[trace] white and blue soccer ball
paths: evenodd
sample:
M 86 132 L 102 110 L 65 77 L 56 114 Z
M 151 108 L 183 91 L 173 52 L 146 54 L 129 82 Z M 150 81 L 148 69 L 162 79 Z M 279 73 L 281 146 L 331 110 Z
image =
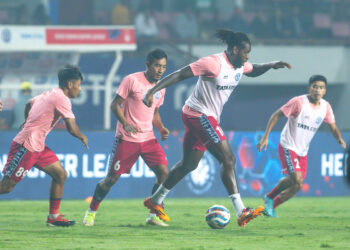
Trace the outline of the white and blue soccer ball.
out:
M 221 205 L 213 205 L 207 210 L 206 215 L 206 221 L 209 226 L 214 229 L 222 229 L 229 224 L 230 220 L 230 214 L 229 210 L 225 207 Z

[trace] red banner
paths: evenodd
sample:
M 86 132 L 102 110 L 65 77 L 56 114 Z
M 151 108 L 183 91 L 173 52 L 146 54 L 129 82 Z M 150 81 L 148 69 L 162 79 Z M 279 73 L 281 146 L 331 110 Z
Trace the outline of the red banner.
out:
M 46 28 L 46 43 L 49 45 L 56 45 L 63 44 L 70 45 L 101 44 L 115 44 L 132 45 L 136 43 L 135 36 L 135 30 L 132 28 L 123 28 L 119 29 L 113 28 L 110 29 L 106 28 L 90 28 L 86 29 L 82 28 L 79 29 L 75 28 L 70 29 L 68 28 Z

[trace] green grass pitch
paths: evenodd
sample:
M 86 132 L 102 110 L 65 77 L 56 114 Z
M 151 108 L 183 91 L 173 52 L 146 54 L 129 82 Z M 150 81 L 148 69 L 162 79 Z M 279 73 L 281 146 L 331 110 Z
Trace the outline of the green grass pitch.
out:
M 81 200 L 63 200 L 61 206 L 61 212 L 71 219 L 76 220 L 76 225 L 68 228 L 47 227 L 45 223 L 48 209 L 48 201 L 0 201 L 0 248 L 9 249 L 141 249 L 322 249 L 326 248 L 335 249 L 350 249 L 350 197 L 341 197 L 329 198 L 320 197 L 316 198 L 295 198 L 277 208 L 278 218 L 274 219 L 261 216 L 250 222 L 244 229 L 237 226 L 232 205 L 228 198 L 192 198 L 180 199 L 170 198 L 166 200 L 166 210 L 171 219 L 169 227 L 163 228 L 146 225 L 147 212 L 143 205 L 143 199 L 105 200 L 101 205 L 97 215 L 94 227 L 83 227 L 82 220 L 89 203 Z M 232 221 L 225 229 L 219 230 L 210 229 L 205 222 L 205 211 L 213 204 L 220 204 L 226 206 L 231 212 Z M 244 198 L 243 200 L 246 206 L 257 206 L 262 204 L 262 200 L 254 198 Z

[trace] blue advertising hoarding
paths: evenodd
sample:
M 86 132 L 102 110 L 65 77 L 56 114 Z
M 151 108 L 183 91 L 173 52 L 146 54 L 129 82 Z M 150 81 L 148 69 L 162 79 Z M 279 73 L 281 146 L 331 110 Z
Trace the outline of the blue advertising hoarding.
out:
M 114 132 L 85 132 L 89 139 L 90 150 L 85 149 L 79 140 L 72 137 L 65 131 L 52 131 L 45 142 L 57 155 L 69 175 L 65 185 L 64 198 L 73 199 L 81 199 L 92 195 L 96 185 L 106 174 L 108 160 L 114 137 Z M 243 197 L 252 196 L 261 197 L 275 185 L 281 176 L 281 169 L 277 149 L 280 132 L 271 132 L 268 150 L 260 153 L 256 149 L 256 144 L 263 132 L 239 132 L 227 131 L 226 135 L 233 150 L 237 157 L 236 172 L 240 190 Z M 343 161 L 346 156 L 341 147 L 336 142 L 330 133 L 318 132 L 311 144 L 308 156 L 308 171 L 304 185 L 298 196 L 345 196 L 350 195 L 350 189 L 343 175 Z M 209 153 L 205 153 L 197 169 L 189 174 L 170 192 L 169 197 L 223 197 L 227 195 L 220 178 L 220 167 L 218 163 Z M 109 193 L 108 198 L 142 198 L 150 195 L 155 179 L 153 172 L 151 172 L 140 157 L 133 167 L 130 175 L 123 175 Z M 1 195 L 0 199 L 44 199 L 48 197 L 51 178 L 34 167 L 27 175 L 15 188 L 10 194 Z M 182 150 L 183 132 L 173 131 L 169 139 L 161 143 L 167 156 L 170 169 L 182 156 Z M 0 145 L 0 171 L 5 165 L 10 144 L 16 132 L 1 132 Z M 350 133 L 344 133 L 345 140 L 349 141 Z

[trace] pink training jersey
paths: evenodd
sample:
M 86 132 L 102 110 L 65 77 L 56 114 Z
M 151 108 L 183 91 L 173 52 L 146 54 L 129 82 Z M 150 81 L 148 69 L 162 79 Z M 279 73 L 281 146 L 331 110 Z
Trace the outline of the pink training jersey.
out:
M 283 147 L 291 150 L 295 152 L 298 156 L 303 156 L 307 155 L 310 143 L 313 137 L 322 123 L 323 122 L 330 124 L 331 123 L 335 123 L 334 115 L 331 107 L 329 103 L 323 99 L 321 99 L 320 105 L 315 105 L 311 103 L 306 95 L 302 95 L 293 98 L 284 105 L 280 109 L 287 118 L 288 116 L 288 120 L 282 131 L 281 136 L 280 143 Z
M 122 110 L 125 117 L 128 123 L 138 128 L 138 132 L 128 135 L 123 128 L 122 124 L 118 121 L 116 129 L 116 135 L 119 136 L 121 135 L 123 140 L 134 142 L 144 142 L 155 138 L 152 121 L 154 116 L 155 109 L 160 107 L 164 101 L 165 89 L 163 89 L 154 94 L 154 98 L 153 103 L 151 107 L 147 107 L 142 101 L 143 96 L 145 95 L 148 90 L 154 86 L 154 84 L 151 84 L 146 78 L 144 72 L 136 72 L 138 73 L 131 74 L 125 77 L 122 81 L 116 93 L 124 99 L 122 106 Z
M 72 107 L 70 99 L 64 94 L 63 90 L 59 88 L 56 88 L 51 90 L 46 91 L 30 100 L 31 108 L 26 121 L 23 128 L 17 135 L 13 140 L 19 144 L 23 144 L 30 152 L 40 152 L 44 150 L 45 146 L 45 140 L 47 135 L 61 118 L 75 118 L 75 117 L 72 111 Z
M 213 116 L 220 123 L 220 117 L 224 105 L 235 88 L 238 84 L 243 74 L 250 73 L 254 67 L 248 61 L 241 67 L 236 69 L 228 60 L 225 52 L 202 58 L 195 62 L 189 65 L 195 77 L 196 76 L 200 76 L 194 90 L 190 96 L 186 101 L 186 105 L 196 110 L 209 116 Z

